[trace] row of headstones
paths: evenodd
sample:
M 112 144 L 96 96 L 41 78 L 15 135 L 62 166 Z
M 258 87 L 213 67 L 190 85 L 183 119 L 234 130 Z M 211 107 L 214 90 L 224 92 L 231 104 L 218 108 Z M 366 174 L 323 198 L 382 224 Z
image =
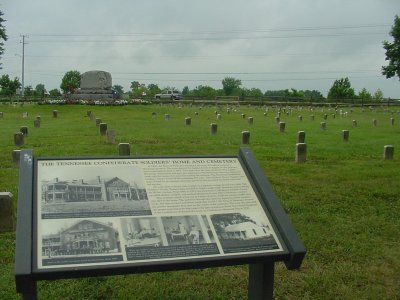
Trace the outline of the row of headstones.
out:
M 297 163 L 301 163 L 306 162 L 307 158 L 307 144 L 305 143 L 296 143 L 295 160 Z M 392 145 L 385 145 L 384 148 L 383 155 L 383 159 L 386 160 L 392 160 L 394 156 L 394 146 Z
M 305 132 L 303 131 L 299 131 L 297 135 L 296 152 L 295 157 L 295 161 L 298 162 L 305 162 L 307 157 L 307 145 L 305 142 Z M 386 160 L 392 160 L 394 155 L 394 146 L 392 145 L 385 145 L 384 148 L 383 159 Z M 242 144 L 249 144 L 250 142 L 250 132 L 248 131 L 243 131 L 242 134 Z M 342 130 L 342 139 L 344 142 L 348 142 L 349 138 L 349 131 L 347 130 Z
M 279 124 L 280 131 L 283 132 L 285 128 L 285 123 L 281 121 L 280 117 L 278 115 L 275 119 L 276 123 Z M 191 117 L 186 117 L 185 120 L 185 124 L 187 125 L 191 125 L 192 123 Z M 250 125 L 254 124 L 254 118 L 252 117 L 248 117 L 247 120 Z M 326 122 L 321 122 L 320 125 L 321 129 L 324 130 L 326 129 Z M 357 120 L 354 120 L 353 119 L 352 124 L 353 127 L 358 127 Z M 165 113 L 164 118 L 167 121 L 171 120 L 170 119 L 170 115 Z M 375 128 L 377 125 L 377 120 L 373 118 L 372 123 Z M 217 120 L 221 120 L 221 114 L 217 113 L 217 110 L 216 112 Z M 394 126 L 395 121 L 394 117 L 389 120 L 391 121 L 391 125 Z M 315 115 L 311 115 L 311 120 L 315 120 Z M 152 115 L 153 119 L 156 115 L 157 114 L 153 111 Z M 241 114 L 242 119 L 246 118 L 245 114 Z M 299 120 L 302 121 L 304 117 L 300 116 L 299 115 Z M 325 113 L 324 118 L 324 120 L 327 120 L 327 116 Z M 197 111 L 194 115 L 198 115 Z
M 115 130 L 108 129 L 108 127 L 107 123 L 104 122 L 103 123 L 101 118 L 96 118 L 92 111 L 87 111 L 87 115 L 92 121 L 95 120 L 96 127 L 98 127 L 101 136 L 106 136 L 107 140 L 107 143 L 115 144 L 116 143 L 115 136 L 116 138 L 116 134 Z
M 21 126 L 20 129 L 20 131 L 14 134 L 14 144 L 17 146 L 22 146 L 24 143 L 24 136 L 25 138 L 28 134 L 28 126 Z M 41 124 L 41 116 L 36 116 L 36 117 L 33 122 L 34 128 L 40 128 Z M 53 110 L 53 118 L 58 118 L 58 110 Z M 28 112 L 23 112 L 22 115 L 23 118 L 27 118 L 28 116 Z M 0 117 L 2 117 L 4 116 L 3 112 L 0 112 Z
M 53 116 L 53 118 L 58 118 L 58 110 L 53 110 L 52 114 Z M 22 114 L 22 118 L 28 118 L 28 114 L 29 116 L 28 112 L 23 112 Z M 0 118 L 4 117 L 3 116 L 3 112 L 0 112 Z
M 296 151 L 296 159 L 295 157 L 296 162 L 305 162 L 306 160 L 307 147 L 305 141 L 305 131 L 299 131 L 297 136 Z M 118 143 L 118 152 L 120 156 L 130 156 L 130 143 Z M 391 145 L 384 145 L 384 152 L 383 159 L 388 160 L 393 159 L 394 153 L 394 147 Z M 242 144 L 250 144 L 250 131 L 242 131 Z M 349 130 L 342 130 L 342 137 L 343 141 L 348 141 L 349 137 Z M 213 123 L 211 126 L 211 132 L 216 133 L 217 124 Z
M 28 137 L 28 126 L 21 126 L 19 132 L 14 133 L 14 144 L 17 146 L 22 146 L 24 143 L 24 139 L 27 135 Z M 34 121 L 34 127 L 36 128 L 40 128 L 41 124 L 41 117 L 39 116 L 37 116 Z

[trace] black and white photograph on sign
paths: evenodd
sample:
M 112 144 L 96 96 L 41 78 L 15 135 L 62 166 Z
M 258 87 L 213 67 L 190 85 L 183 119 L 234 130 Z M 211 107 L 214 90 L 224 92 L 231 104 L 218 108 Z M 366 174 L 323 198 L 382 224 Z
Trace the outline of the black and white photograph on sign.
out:
M 141 169 L 135 166 L 78 166 L 74 168 L 68 167 L 59 167 L 55 168 L 47 167 L 41 167 L 42 179 L 40 183 L 41 198 L 41 215 L 42 219 L 63 218 L 110 217 L 117 216 L 152 215 Z
M 152 217 L 139 217 L 135 218 L 125 218 L 121 219 L 121 226 L 122 234 L 126 243 L 126 247 L 150 247 L 148 246 L 157 247 L 163 245 L 159 226 L 156 218 Z
M 211 220 L 221 245 L 225 253 L 232 253 L 249 252 L 271 250 L 276 250 L 280 248 L 276 240 L 271 226 L 269 223 L 265 214 L 250 212 L 248 213 L 237 213 L 217 214 L 211 215 Z
M 43 266 L 60 265 L 79 264 L 122 261 L 121 247 L 120 242 L 119 233 L 114 224 L 107 219 L 67 219 L 65 220 L 43 220 L 41 226 L 41 244 L 38 250 L 41 254 Z
M 196 215 L 192 216 L 178 216 L 162 217 L 162 221 L 167 239 L 169 245 L 188 245 L 195 244 L 214 243 L 215 241 L 208 221 L 206 217 L 207 216 Z
M 136 218 L 121 218 L 121 225 L 124 237 L 127 241 L 125 247 L 127 260 L 130 261 L 156 260 L 169 259 L 181 257 L 185 258 L 221 254 L 212 234 L 210 226 L 205 216 L 198 216 L 175 216 L 156 218 L 134 217 Z

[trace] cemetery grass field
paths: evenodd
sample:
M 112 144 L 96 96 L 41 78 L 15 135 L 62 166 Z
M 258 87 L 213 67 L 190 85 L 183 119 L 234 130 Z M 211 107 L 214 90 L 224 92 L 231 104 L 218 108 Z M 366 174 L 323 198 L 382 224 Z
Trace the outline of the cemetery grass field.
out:
M 87 116 L 88 109 L 116 132 L 116 141 L 131 143 L 131 155 L 237 154 L 241 143 L 241 132 L 248 129 L 251 134 L 249 147 L 255 155 L 307 249 L 307 254 L 300 270 L 287 271 L 283 263 L 276 264 L 274 297 L 278 299 L 400 299 L 400 113 L 400 107 L 380 107 L 371 112 L 366 106 L 364 113 L 360 107 L 341 108 L 349 114 L 342 118 L 338 111 L 335 120 L 327 109 L 315 108 L 311 113 L 307 107 L 302 110 L 295 109 L 289 117 L 282 112 L 281 121 L 286 122 L 286 132 L 280 133 L 275 121 L 276 112 L 270 107 L 266 117 L 262 108 L 242 106 L 227 114 L 225 105 L 220 106 L 221 120 L 216 119 L 215 106 L 200 108 L 196 106 L 179 108 L 168 105 L 128 106 L 123 107 L 26 105 L 18 106 L 1 105 L 0 110 L 5 114 L 0 120 L 0 191 L 11 191 L 15 205 L 18 195 L 18 169 L 12 165 L 11 152 L 15 149 L 32 149 L 36 157 L 93 156 L 112 156 L 118 153 L 116 144 L 108 144 L 95 125 Z M 38 282 L 39 299 L 247 299 L 248 267 L 238 266 L 171 272 Z M 15 232 L 0 233 L 0 299 L 20 299 L 15 291 L 14 266 Z M 294 163 L 296 137 L 299 130 L 305 130 L 308 152 L 307 163 Z M 30 128 L 23 147 L 15 147 L 12 135 L 25 125 Z M 383 145 L 394 145 L 394 160 L 383 160 Z M 340 132 L 345 129 L 351 131 L 348 143 L 342 141 Z M 326 131 L 319 129 L 324 113 L 328 114 Z M 210 123 L 218 123 L 218 134 L 210 135 Z M 34 128 L 33 122 L 37 115 L 41 116 L 41 128 Z M 186 127 L 184 118 L 192 117 L 192 124 Z M 254 118 L 253 126 L 246 123 L 249 116 Z M 58 118 L 51 117 L 54 109 L 59 111 Z M 352 128 L 352 119 L 357 120 L 358 128 Z M 165 122 L 163 114 L 170 114 L 171 119 Z M 377 127 L 372 126 L 372 119 L 377 119 Z M 22 118 L 22 112 L 28 112 L 28 118 Z M 390 122 L 391 117 L 396 119 L 393 127 Z M 303 115 L 303 121 L 299 122 L 298 115 Z M 245 119 L 240 118 L 242 113 L 246 115 Z M 315 120 L 309 119 L 313 113 Z M 153 119 L 152 112 L 157 112 Z

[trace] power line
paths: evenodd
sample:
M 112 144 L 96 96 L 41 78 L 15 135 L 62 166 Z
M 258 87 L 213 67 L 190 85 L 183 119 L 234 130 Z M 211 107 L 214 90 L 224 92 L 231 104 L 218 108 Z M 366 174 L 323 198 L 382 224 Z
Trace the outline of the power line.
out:
M 308 74 L 352 74 L 369 73 L 374 72 L 372 73 L 380 72 L 380 70 L 374 69 L 366 69 L 364 70 L 329 70 L 307 71 L 280 71 L 258 72 L 112 72 L 112 74 L 131 75 L 273 75 Z M 41 74 L 64 75 L 65 73 L 57 71 L 49 70 L 32 70 L 27 73 L 34 74 Z
M 97 43 L 118 43 L 157 42 L 176 42 L 199 41 L 211 41 L 234 40 L 252 40 L 275 39 L 305 38 L 322 37 L 335 37 L 354 36 L 373 35 L 377 35 L 386 34 L 386 32 L 373 32 L 369 33 L 338 33 L 326 34 L 304 35 L 273 36 L 265 36 L 243 37 L 214 37 L 192 38 L 185 38 L 163 39 L 151 39 L 109 40 L 93 40 L 89 39 L 79 40 L 67 40 L 69 39 L 61 40 L 32 40 L 33 43 Z
M 237 54 L 215 55 L 156 55 L 152 56 L 138 55 L 130 55 L 126 56 L 122 55 L 105 55 L 101 56 L 91 55 L 25 55 L 26 57 L 35 58 L 80 58 L 105 59 L 105 58 L 109 59 L 113 58 L 117 59 L 126 58 L 147 58 L 151 57 L 164 58 L 187 58 L 194 59 L 192 58 L 206 59 L 210 58 L 233 57 L 252 57 L 256 58 L 274 56 L 295 56 L 324 55 L 324 56 L 336 54 L 348 54 L 352 52 L 346 51 L 329 51 L 331 52 L 317 53 L 281 53 L 259 54 Z M 363 52 L 357 51 L 357 55 L 364 54 L 377 54 L 382 52 L 376 51 L 365 51 Z
M 287 28 L 254 29 L 234 30 L 206 31 L 191 31 L 169 32 L 142 32 L 130 33 L 102 34 L 97 34 L 93 33 L 87 34 L 52 34 L 30 33 L 31 36 L 46 37 L 113 37 L 133 36 L 154 35 L 180 35 L 203 34 L 227 34 L 248 33 L 271 32 L 287 32 L 308 31 L 331 30 L 343 29 L 345 30 L 352 29 L 371 28 L 388 27 L 392 25 L 388 23 L 379 23 L 377 24 L 364 24 L 356 25 L 334 26 L 323 26 L 309 27 Z

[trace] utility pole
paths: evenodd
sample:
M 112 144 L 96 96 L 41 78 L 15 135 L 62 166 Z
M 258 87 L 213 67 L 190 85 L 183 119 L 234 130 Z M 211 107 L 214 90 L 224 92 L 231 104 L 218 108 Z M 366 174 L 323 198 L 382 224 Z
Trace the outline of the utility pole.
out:
M 24 60 L 25 44 L 26 44 L 25 41 L 25 37 L 27 37 L 26 35 L 22 35 L 22 81 L 21 94 L 22 98 L 24 95 Z

